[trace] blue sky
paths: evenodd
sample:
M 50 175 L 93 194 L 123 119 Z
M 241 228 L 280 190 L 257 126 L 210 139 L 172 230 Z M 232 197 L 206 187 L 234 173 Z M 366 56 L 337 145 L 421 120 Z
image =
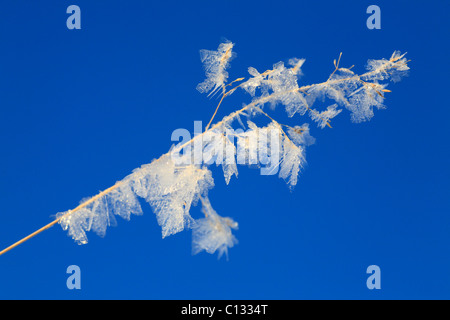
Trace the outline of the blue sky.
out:
M 294 57 L 305 58 L 303 84 L 324 81 L 333 70 L 332 61 L 343 51 L 341 63 L 363 73 L 367 58 L 389 58 L 395 49 L 409 54 L 411 73 L 399 83 L 389 85 L 385 110 L 378 111 L 369 123 L 352 124 L 346 111 L 333 120 L 333 129 L 313 129 L 311 133 L 318 141 L 307 150 L 307 164 L 293 193 L 278 177 L 259 176 L 259 171 L 240 166 L 239 178 L 226 187 L 220 169 L 213 169 L 216 186 L 209 194 L 216 212 L 239 221 L 238 245 L 229 251 L 229 261 L 204 253 L 192 257 L 190 230 L 164 239 L 150 207 L 144 204 L 144 215 L 127 222 L 119 219 L 117 227 L 108 229 L 105 239 L 91 233 L 89 245 L 77 246 L 57 225 L 0 258 L 0 299 L 413 299 L 450 298 L 450 192 L 448 104 L 449 4 L 443 1 L 165 1 L 46 1 L 5 2 L 0 13 L 0 200 L 0 248 L 8 245 L 53 220 L 52 215 L 75 207 L 80 199 L 107 188 L 136 168 L 169 150 L 172 130 L 182 128 L 193 130 L 194 120 L 208 121 L 217 103 L 194 90 L 204 78 L 198 50 L 215 49 L 224 37 L 234 42 L 237 55 L 229 72 L 232 79 L 246 75 L 247 66 L 266 71 L 274 63 Z M 82 290 L 66 289 L 66 267 L 77 264 L 81 269 Z M 373 3 L 381 7 L 381 30 L 366 29 L 366 8 Z M 66 8 L 74 3 L 81 8 L 81 30 L 66 29 Z M 381 269 L 381 290 L 366 289 L 366 267 L 377 264 Z M 250 99 L 238 94 L 225 101 L 217 117 L 223 117 Z M 286 119 L 291 124 L 303 123 L 302 118 Z M 197 207 L 191 215 L 201 216 Z

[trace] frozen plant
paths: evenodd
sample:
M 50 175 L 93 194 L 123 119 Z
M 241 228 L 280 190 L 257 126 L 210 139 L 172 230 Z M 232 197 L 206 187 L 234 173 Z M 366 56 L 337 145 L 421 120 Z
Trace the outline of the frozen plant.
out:
M 87 232 L 92 231 L 103 237 L 108 227 L 116 224 L 116 215 L 128 221 L 132 214 L 139 215 L 143 212 L 138 199 L 142 198 L 152 207 L 162 231 L 163 238 L 189 228 L 193 231 L 193 254 L 204 250 L 210 254 L 218 252 L 219 257 L 227 252 L 237 241 L 231 231 L 239 226 L 233 219 L 220 216 L 212 207 L 207 193 L 215 186 L 209 165 L 222 165 L 226 183 L 239 174 L 237 164 L 254 165 L 262 162 L 262 155 L 269 155 L 272 162 L 269 171 L 279 167 L 278 176 L 285 180 L 291 189 L 297 184 L 299 172 L 306 163 L 305 149 L 316 141 L 310 134 L 309 123 L 305 122 L 292 126 L 280 123 L 268 114 L 267 104 L 271 110 L 281 105 L 289 117 L 302 116 L 317 124 L 319 128 L 331 127 L 330 122 L 346 108 L 353 122 L 369 121 L 374 116 L 374 109 L 383 109 L 384 95 L 389 92 L 386 80 L 398 81 L 409 69 L 405 55 L 395 51 L 389 60 L 368 60 L 366 73 L 358 75 L 350 68 L 340 68 L 341 55 L 334 62 L 335 68 L 326 81 L 317 84 L 299 85 L 304 59 L 291 58 L 286 66 L 283 62 L 275 63 L 272 69 L 261 72 L 250 66 L 248 79 L 240 78 L 227 83 L 229 63 L 235 55 L 233 51 L 234 44 L 228 41 L 221 44 L 216 51 L 202 50 L 200 54 L 207 78 L 197 86 L 198 91 L 212 95 L 219 94 L 221 99 L 203 133 L 197 135 L 189 141 L 177 144 L 167 153 L 135 170 L 129 175 L 109 188 L 90 198 L 84 200 L 74 209 L 59 213 L 54 221 L 0 252 L 1 255 L 57 223 L 80 245 L 88 242 Z M 217 123 L 212 123 L 224 99 L 240 89 L 249 94 L 253 100 L 227 116 Z M 204 218 L 195 220 L 190 213 L 190 208 L 201 202 Z M 312 107 L 324 98 L 335 102 L 329 107 Z M 256 116 L 264 117 L 269 124 L 260 127 L 252 121 Z M 237 148 L 227 135 L 230 131 L 235 132 Z M 202 156 L 200 161 L 192 161 L 199 150 Z M 183 155 L 175 161 L 173 155 L 181 151 Z M 235 127 L 240 127 L 246 131 L 231 131 Z

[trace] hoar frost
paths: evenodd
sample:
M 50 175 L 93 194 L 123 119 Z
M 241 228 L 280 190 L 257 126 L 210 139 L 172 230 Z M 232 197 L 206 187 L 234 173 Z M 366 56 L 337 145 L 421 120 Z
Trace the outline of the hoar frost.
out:
M 239 78 L 227 85 L 229 63 L 235 56 L 232 42 L 227 41 L 219 45 L 217 51 L 201 50 L 200 57 L 205 69 L 206 79 L 197 86 L 198 92 L 222 95 L 222 100 L 240 88 L 251 95 L 252 102 L 225 117 L 205 132 L 186 143 L 174 146 L 176 152 L 187 146 L 202 141 L 194 148 L 188 149 L 182 160 L 195 159 L 194 151 L 200 152 L 202 161 L 179 163 L 171 157 L 172 151 L 133 171 L 130 175 L 96 196 L 85 200 L 75 209 L 57 214 L 58 222 L 78 244 L 84 244 L 88 241 L 86 232 L 93 231 L 103 237 L 108 227 L 116 224 L 116 215 L 128 221 L 132 215 L 142 214 L 139 197 L 149 203 L 155 213 L 164 237 L 175 234 L 187 228 L 192 228 L 193 253 L 204 251 L 222 256 L 238 242 L 231 231 L 237 228 L 237 223 L 232 219 L 219 216 L 210 203 L 208 192 L 214 185 L 212 174 L 208 167 L 213 164 L 222 165 L 225 181 L 228 185 L 232 178 L 238 176 L 237 164 L 256 166 L 269 162 L 268 173 L 279 168 L 279 177 L 285 180 L 291 189 L 297 184 L 299 172 L 306 164 L 305 149 L 316 141 L 311 135 L 308 123 L 298 124 L 290 126 L 281 124 L 262 110 L 267 104 L 273 107 L 282 104 L 289 117 L 306 116 L 320 128 L 331 127 L 329 122 L 345 109 L 349 110 L 352 122 L 369 121 L 374 115 L 374 109 L 382 109 L 387 85 L 381 81 L 389 79 L 395 82 L 405 75 L 409 69 L 405 55 L 395 50 L 390 59 L 368 60 L 367 72 L 361 75 L 355 74 L 352 69 L 339 67 L 339 60 L 327 81 L 317 84 L 300 86 L 298 82 L 301 75 L 304 59 L 291 58 L 286 66 L 283 62 L 275 63 L 272 69 L 260 73 L 254 66 L 247 69 L 251 77 L 232 88 L 228 86 L 244 79 Z M 204 218 L 194 219 L 189 211 L 200 201 Z M 249 119 L 259 115 L 271 120 L 266 126 L 259 126 Z M 326 98 L 335 102 L 326 108 L 311 108 L 315 103 Z M 248 130 L 234 131 L 232 136 L 227 135 L 236 121 Z M 246 125 L 240 117 L 247 117 Z
M 206 217 L 196 221 L 192 233 L 193 253 L 196 254 L 203 250 L 211 254 L 218 252 L 219 259 L 223 254 L 228 255 L 228 248 L 232 247 L 237 243 L 237 239 L 233 235 L 231 229 L 238 229 L 238 224 L 230 218 L 219 216 L 212 207 L 208 198 L 201 198 L 202 206 L 202 211 Z

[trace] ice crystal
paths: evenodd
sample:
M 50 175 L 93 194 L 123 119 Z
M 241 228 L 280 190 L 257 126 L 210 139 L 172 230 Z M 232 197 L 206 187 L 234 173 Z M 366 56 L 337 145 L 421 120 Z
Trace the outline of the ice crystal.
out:
M 228 249 L 234 246 L 237 242 L 237 240 L 232 233 L 231 229 L 238 229 L 238 224 L 230 218 L 219 216 L 212 207 L 208 198 L 201 198 L 202 206 L 202 211 L 206 217 L 204 218 L 196 220 L 192 232 L 193 253 L 196 254 L 204 250 L 211 254 L 218 252 L 219 259 L 223 254 L 228 255 Z
M 197 89 L 199 92 L 203 93 L 212 92 L 209 94 L 212 94 L 221 88 L 224 84 L 228 78 L 228 74 L 226 70 L 229 66 L 229 62 L 236 56 L 232 51 L 234 44 L 230 42 L 226 42 L 221 44 L 220 45 L 217 51 L 203 50 L 200 51 L 201 60 L 204 65 L 206 76 L 207 77 L 202 83 L 198 84 Z

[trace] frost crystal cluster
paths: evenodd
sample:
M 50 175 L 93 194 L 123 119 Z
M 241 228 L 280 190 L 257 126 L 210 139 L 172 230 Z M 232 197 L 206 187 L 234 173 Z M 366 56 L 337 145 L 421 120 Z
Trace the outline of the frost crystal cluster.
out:
M 281 104 L 289 117 L 294 118 L 303 116 L 316 123 L 319 128 L 331 127 L 330 122 L 345 109 L 349 110 L 352 122 L 362 122 L 372 119 L 375 109 L 383 108 L 384 94 L 388 92 L 386 80 L 398 81 L 409 70 L 406 58 L 398 52 L 394 52 L 390 59 L 368 60 L 366 73 L 358 75 L 350 68 L 339 68 L 340 59 L 334 62 L 335 69 L 326 81 L 318 84 L 300 85 L 299 81 L 305 59 L 291 58 L 286 65 L 282 62 L 275 63 L 272 69 L 261 72 L 251 66 L 248 70 L 249 77 L 228 82 L 230 61 L 234 58 L 234 43 L 226 42 L 221 44 L 216 51 L 201 50 L 200 55 L 207 78 L 197 86 L 198 91 L 211 95 L 218 94 L 222 97 L 216 111 L 224 99 L 240 89 L 249 94 L 252 100 L 240 109 L 228 115 L 189 141 L 173 146 L 171 150 L 152 162 L 134 170 L 131 174 L 108 189 L 89 199 L 85 199 L 75 209 L 57 214 L 58 222 L 78 244 L 88 243 L 86 231 L 93 231 L 101 236 L 105 235 L 107 227 L 116 224 L 116 215 L 128 221 L 132 214 L 138 215 L 142 214 L 139 197 L 149 203 L 155 213 L 164 237 L 175 234 L 187 228 L 192 229 L 193 241 L 193 254 L 202 251 L 227 255 L 227 250 L 238 242 L 231 231 L 239 226 L 233 219 L 220 216 L 212 207 L 208 194 L 215 184 L 209 167 L 214 164 L 222 166 L 225 180 L 227 184 L 238 175 L 238 164 L 253 166 L 264 166 L 265 174 L 277 174 L 292 188 L 297 184 L 299 173 L 306 163 L 305 149 L 316 141 L 311 135 L 308 122 L 291 125 L 281 124 L 267 113 Z M 200 202 L 204 218 L 194 219 L 189 210 Z M 267 119 L 265 126 L 259 126 L 250 119 L 258 116 Z M 326 101 L 331 101 L 330 105 L 321 106 Z M 241 130 L 235 130 L 237 125 Z

